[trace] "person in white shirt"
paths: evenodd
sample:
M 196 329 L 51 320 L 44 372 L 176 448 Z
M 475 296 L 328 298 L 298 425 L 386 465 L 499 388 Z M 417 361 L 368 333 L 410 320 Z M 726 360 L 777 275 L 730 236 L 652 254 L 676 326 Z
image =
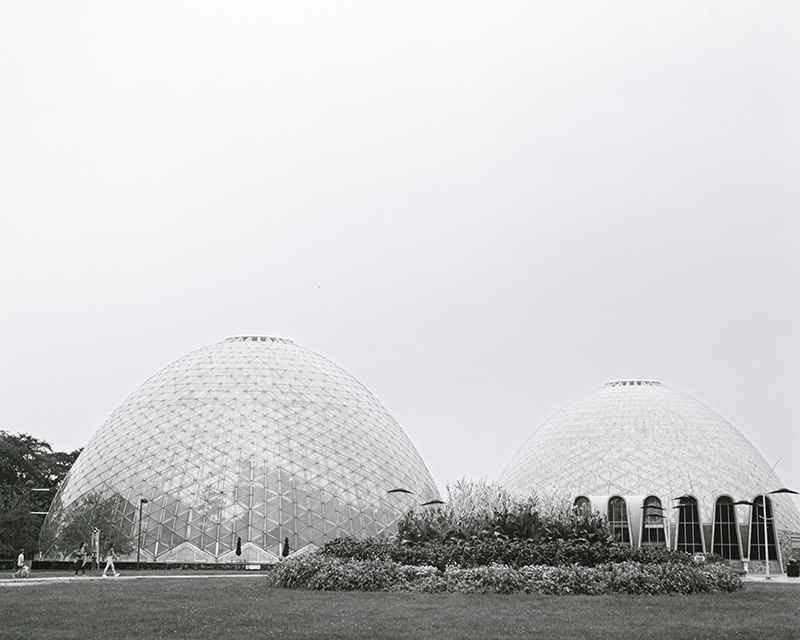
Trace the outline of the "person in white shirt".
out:
M 113 561 L 116 557 L 114 551 L 113 544 L 109 544 L 107 549 L 106 556 L 106 565 L 101 577 L 108 577 L 107 573 L 110 568 L 115 577 L 119 576 L 120 574 L 116 572 Z
M 24 549 L 21 549 L 17 559 L 17 571 L 13 575 L 14 578 L 22 578 L 28 576 L 28 569 L 27 565 L 25 561 L 24 553 Z

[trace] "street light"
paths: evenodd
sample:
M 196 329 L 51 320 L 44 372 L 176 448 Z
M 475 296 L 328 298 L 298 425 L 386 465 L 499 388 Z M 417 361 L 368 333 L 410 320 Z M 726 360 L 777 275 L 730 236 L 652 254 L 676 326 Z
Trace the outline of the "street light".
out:
M 48 511 L 34 511 L 34 502 L 32 494 L 48 493 L 52 490 L 49 488 L 42 488 L 36 487 L 34 481 L 29 479 L 24 485 L 24 495 L 26 502 L 29 516 L 44 516 L 48 516 Z M 22 525 L 25 544 L 25 547 L 30 549 L 31 557 L 35 555 L 34 550 L 38 546 L 34 544 L 30 544 L 35 537 L 35 532 L 32 536 L 31 534 L 36 528 L 30 517 L 28 517 Z M 40 500 L 36 500 L 35 503 L 40 503 Z
M 683 539 L 684 551 L 691 547 L 692 553 L 696 553 L 695 546 L 694 529 L 692 529 L 691 541 L 690 543 L 689 528 L 693 523 L 686 522 L 690 517 L 695 520 L 694 514 L 691 513 L 691 504 L 686 504 L 682 501 L 692 499 L 691 495 L 683 494 L 677 497 L 671 499 L 679 502 L 679 504 L 671 508 L 679 510 L 678 518 L 678 522 L 675 529 L 675 548 L 677 551 L 681 536 L 680 533 L 683 532 Z
M 763 495 L 764 525 L 765 549 L 766 573 L 765 580 L 770 580 L 770 573 L 768 551 L 767 524 L 767 508 L 766 496 L 769 494 L 773 494 L 786 493 L 797 494 L 797 492 L 786 488 L 781 488 L 776 490 L 765 493 Z M 777 548 L 776 549 L 776 560 L 777 558 Z M 778 542 L 776 539 L 776 546 L 777 546 Z M 773 521 L 774 519 L 774 513 L 773 515 Z
M 765 566 L 766 575 L 764 579 L 770 580 L 769 556 L 768 539 L 767 499 L 767 495 L 788 493 L 791 494 L 799 494 L 797 492 L 787 488 L 781 488 L 768 492 L 761 493 L 763 514 L 764 528 Z M 737 505 L 744 504 L 749 505 L 755 510 L 756 522 L 758 519 L 757 503 L 744 500 L 733 502 Z M 773 513 L 773 522 L 775 518 Z M 776 550 L 776 559 L 777 557 L 777 548 Z M 776 545 L 778 544 L 776 539 Z
M 29 488 L 29 492 L 42 493 L 48 493 L 52 491 L 50 488 L 40 488 L 33 486 L 33 482 L 29 480 L 26 484 Z M 35 515 L 47 515 L 49 511 L 30 511 L 30 514 Z
M 137 571 L 139 570 L 140 566 L 141 537 L 142 529 L 142 506 L 150 501 L 144 498 L 140 498 L 139 511 L 138 537 L 137 544 Z
M 780 457 L 772 467 L 764 485 L 764 491 L 762 495 L 764 518 L 764 530 L 765 558 L 766 574 L 765 579 L 770 580 L 769 558 L 768 551 L 768 539 L 767 535 L 768 531 L 767 526 L 767 494 L 773 494 L 786 493 L 797 494 L 797 492 L 786 488 L 782 488 L 767 492 L 766 489 L 768 483 L 778 463 L 779 463 L 781 459 Z M 776 559 L 778 558 L 777 551 L 778 540 L 776 538 Z M 777 531 L 775 531 L 776 537 L 777 535 Z

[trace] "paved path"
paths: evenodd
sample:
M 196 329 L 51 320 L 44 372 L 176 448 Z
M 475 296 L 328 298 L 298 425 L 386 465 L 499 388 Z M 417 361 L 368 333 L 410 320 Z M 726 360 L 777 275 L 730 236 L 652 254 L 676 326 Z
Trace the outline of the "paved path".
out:
M 794 577 L 789 577 L 785 574 L 772 574 L 769 580 L 767 580 L 764 574 L 749 574 L 743 577 L 744 582 L 778 583 L 787 584 L 793 584 L 800 585 L 800 578 Z
M 239 579 L 258 577 L 264 577 L 264 573 L 254 572 L 235 572 L 237 573 L 214 574 L 199 574 L 193 575 L 144 574 L 122 575 L 105 578 L 101 576 L 55 576 L 39 577 L 35 576 L 19 579 L 8 579 L 0 578 L 0 587 L 11 587 L 51 583 L 79 582 L 88 581 L 111 581 L 149 579 Z
M 144 574 L 122 575 L 115 577 L 103 578 L 99 575 L 95 576 L 53 576 L 39 577 L 35 576 L 22 579 L 14 579 L 0 578 L 0 587 L 10 587 L 34 585 L 38 584 L 92 581 L 155 579 L 243 579 L 265 576 L 263 572 L 236 572 L 234 573 L 206 574 Z M 745 583 L 782 584 L 792 584 L 800 586 L 800 578 L 789 577 L 785 574 L 772 574 L 769 580 L 762 574 L 749 574 L 742 577 Z

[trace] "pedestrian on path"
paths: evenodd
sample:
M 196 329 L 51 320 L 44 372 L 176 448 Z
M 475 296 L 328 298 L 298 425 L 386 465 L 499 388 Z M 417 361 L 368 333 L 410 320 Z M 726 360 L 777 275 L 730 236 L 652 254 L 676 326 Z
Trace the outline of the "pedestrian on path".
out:
M 75 564 L 75 575 L 77 576 L 80 570 L 84 576 L 85 574 L 85 566 L 87 558 L 87 552 L 85 543 L 81 543 L 80 547 L 72 554 L 76 557 Z
M 121 574 L 116 572 L 114 565 L 114 561 L 116 558 L 114 551 L 113 543 L 109 543 L 106 554 L 106 565 L 101 577 L 107 578 L 107 573 L 110 568 L 116 578 Z
M 29 570 L 25 560 L 24 553 L 24 549 L 20 549 L 20 552 L 17 559 L 17 571 L 13 574 L 12 574 L 14 578 L 25 578 L 29 576 Z

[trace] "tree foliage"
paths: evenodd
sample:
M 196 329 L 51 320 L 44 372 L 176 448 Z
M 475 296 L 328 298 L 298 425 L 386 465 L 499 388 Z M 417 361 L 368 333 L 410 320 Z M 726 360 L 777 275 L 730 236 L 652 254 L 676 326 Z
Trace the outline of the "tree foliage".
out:
M 65 452 L 54 451 L 49 443 L 26 434 L 14 435 L 0 430 L 0 557 L 15 557 L 21 548 L 25 549 L 27 555 L 34 555 L 38 550 L 39 530 L 43 520 L 42 512 L 48 511 L 56 491 L 81 451 Z
M 14 435 L 0 430 L 0 486 L 23 485 L 30 482 L 37 488 L 57 489 L 81 451 L 80 449 L 72 452 L 55 452 L 49 443 L 26 434 Z
M 42 521 L 42 517 L 31 514 L 31 501 L 29 492 L 25 486 L 20 488 L 0 487 L 0 557 L 15 557 L 21 548 L 26 550 L 26 557 L 37 552 L 39 531 Z

